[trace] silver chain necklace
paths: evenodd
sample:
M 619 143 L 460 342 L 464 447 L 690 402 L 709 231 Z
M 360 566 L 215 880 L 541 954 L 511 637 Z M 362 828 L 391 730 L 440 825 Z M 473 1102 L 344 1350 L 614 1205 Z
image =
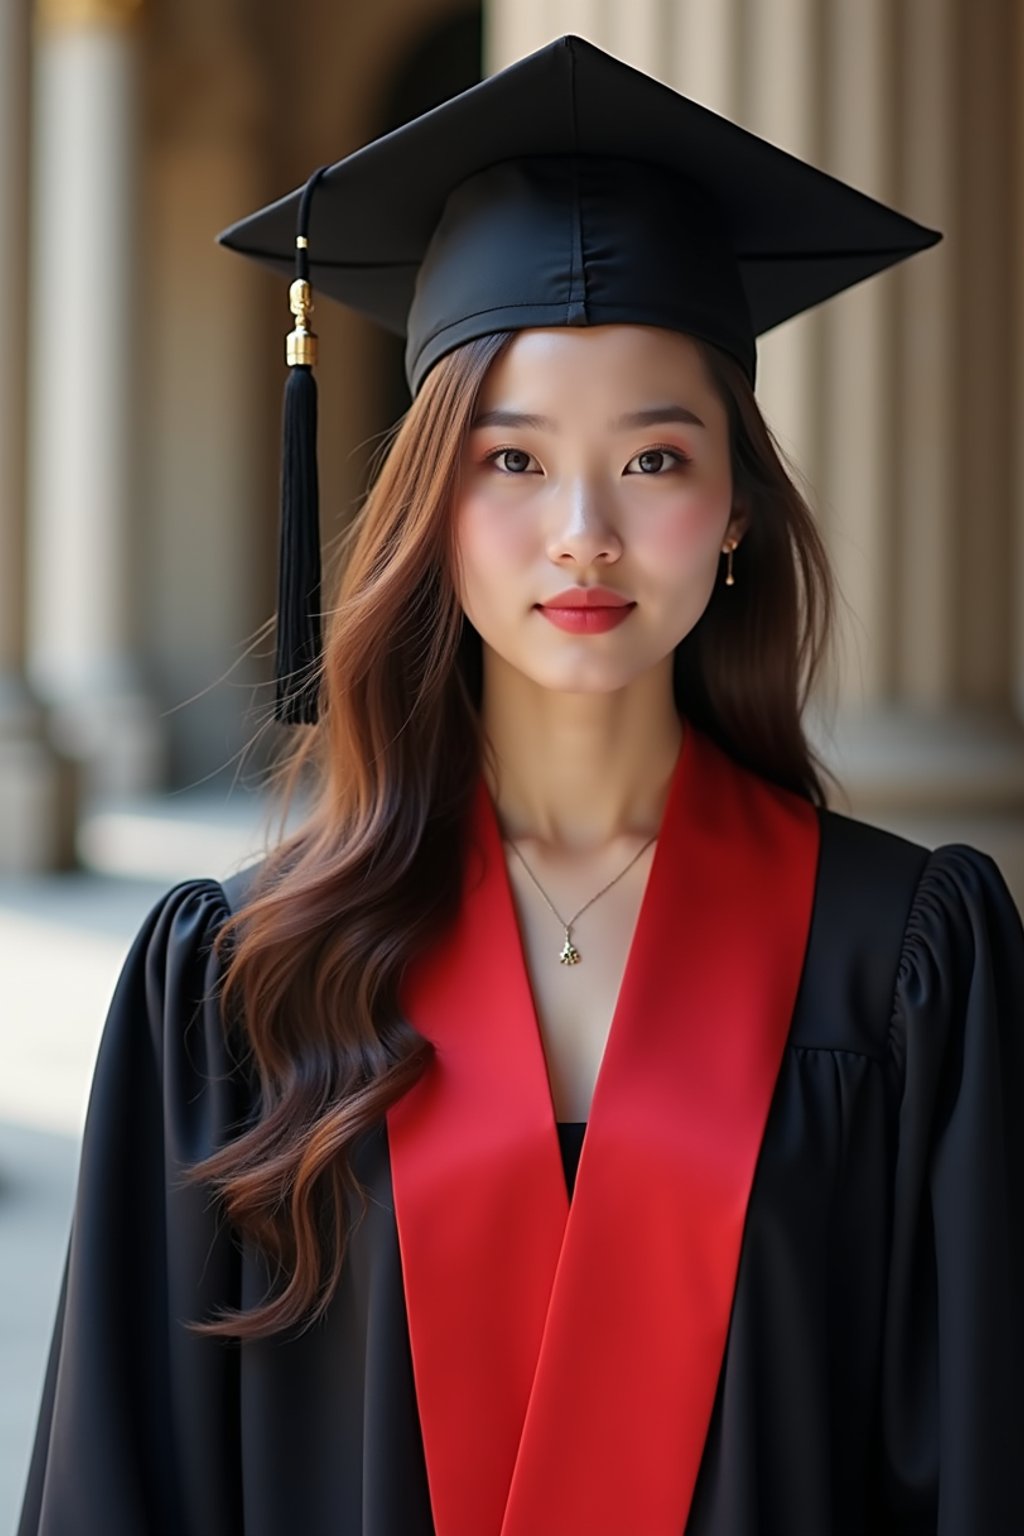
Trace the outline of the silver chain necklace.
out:
M 633 857 L 621 872 L 578 910 L 568 922 L 563 919 L 530 869 L 516 844 L 509 838 L 509 843 L 516 853 L 531 879 L 564 929 L 565 941 L 559 956 L 560 963 L 567 965 L 574 965 L 579 963 L 581 956 L 571 939 L 571 930 L 574 923 L 583 912 L 623 876 L 656 839 L 655 833 Z

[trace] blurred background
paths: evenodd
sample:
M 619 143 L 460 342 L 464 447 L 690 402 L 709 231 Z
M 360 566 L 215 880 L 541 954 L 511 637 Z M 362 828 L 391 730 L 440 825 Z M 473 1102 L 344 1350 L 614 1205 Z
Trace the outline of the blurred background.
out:
M 229 874 L 259 852 L 268 824 L 260 777 L 280 742 L 270 714 L 280 412 L 288 284 L 215 245 L 218 230 L 301 183 L 307 175 L 566 31 L 581 35 L 945 234 L 942 244 L 761 339 L 758 394 L 769 423 L 820 519 L 846 602 L 835 668 L 811 716 L 813 736 L 846 785 L 841 808 L 929 844 L 965 840 L 993 854 L 1024 905 L 1024 14 L 1016 0 L 492 0 L 480 7 L 449 0 L 0 0 L 0 541 L 0 1276 L 0 1528 L 13 1523 L 21 1492 L 63 1255 L 91 1066 L 116 973 L 145 910 L 179 877 Z M 358 506 L 380 436 L 408 406 L 400 344 L 354 313 L 318 304 L 322 524 L 326 546 Z

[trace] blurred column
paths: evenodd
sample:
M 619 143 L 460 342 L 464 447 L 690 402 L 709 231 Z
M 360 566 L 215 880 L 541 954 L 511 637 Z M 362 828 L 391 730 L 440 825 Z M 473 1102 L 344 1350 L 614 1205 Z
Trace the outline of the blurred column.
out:
M 670 40 L 672 7 L 663 0 L 629 0 L 628 4 L 607 3 L 603 0 L 498 0 L 484 7 L 484 72 L 488 75 L 564 34 L 576 34 L 664 81 L 673 84 Z
M 901 516 L 889 552 L 899 582 L 893 593 L 897 621 L 894 692 L 915 697 L 919 704 L 942 710 L 954 701 L 958 623 L 956 533 L 962 510 L 957 505 L 957 477 L 964 453 L 959 401 L 958 312 L 965 302 L 956 289 L 964 234 L 958 214 L 958 187 L 963 175 L 962 145 L 966 137 L 958 101 L 957 80 L 965 56 L 957 48 L 957 0 L 905 0 L 901 54 L 913 64 L 901 71 L 907 96 L 901 125 L 903 193 L 916 217 L 942 230 L 945 238 L 935 250 L 915 257 L 895 275 L 899 301 L 896 332 L 901 389 L 900 449 L 896 475 Z
M 29 676 L 50 711 L 52 737 L 61 751 L 79 764 L 84 792 L 133 792 L 156 786 L 162 776 L 161 732 L 155 709 L 145 695 L 133 656 L 133 583 L 138 562 L 140 512 L 134 492 L 135 399 L 139 367 L 135 312 L 136 149 L 141 136 L 136 97 L 137 43 L 135 25 L 141 0 L 36 0 L 29 358 Z
M 1017 716 L 1024 720 L 1024 432 L 1017 431 L 1016 436 L 1013 501 L 1015 512 L 1015 554 L 1012 561 L 1014 605 L 1014 636 L 1013 640 L 1014 678 L 1013 694 Z M 1013 220 L 1010 241 L 1015 252 L 1024 249 L 1024 90 L 1019 86 L 1024 80 L 1024 7 L 1015 7 L 1016 34 L 1011 51 L 1011 61 L 1018 87 L 1014 93 L 1016 117 L 1012 132 L 1014 149 Z M 1014 372 L 1010 397 L 1014 421 L 1024 421 L 1024 261 L 1016 264 L 1016 290 L 1013 311 L 1015 318 L 1013 342 Z
M 895 571 L 893 553 L 898 504 L 895 485 L 895 273 L 882 273 L 834 298 L 822 311 L 822 444 L 819 492 L 814 504 L 829 546 L 833 567 L 846 603 L 837 615 L 839 700 L 847 712 L 873 707 L 888 696 L 893 680 Z M 823 41 L 822 151 L 815 162 L 862 191 L 885 202 L 896 202 L 894 13 L 890 0 L 860 0 L 827 8 Z M 929 489 L 942 477 L 943 454 L 950 451 L 939 413 L 936 423 L 938 439 L 928 471 Z M 931 372 L 924 385 L 932 409 L 940 408 L 944 380 Z M 936 276 L 926 256 L 912 274 L 918 288 Z
M 191 782 L 223 767 L 270 706 L 266 685 L 251 697 L 256 667 L 244 653 L 247 637 L 271 609 L 276 548 L 280 401 L 286 370 L 283 339 L 288 323 L 287 283 L 216 245 L 215 233 L 294 184 L 275 164 L 287 126 L 269 123 L 282 80 L 290 77 L 290 59 L 275 76 L 268 41 L 253 33 L 243 0 L 177 0 L 153 14 L 149 41 L 148 152 L 145 194 L 146 354 L 143 406 L 146 422 L 141 468 L 150 537 L 144 574 L 147 648 L 160 695 L 169 705 L 168 730 L 174 781 Z M 321 471 L 333 434 L 328 425 L 337 402 L 321 371 Z M 351 361 L 328 346 L 329 304 L 317 302 L 316 319 L 328 365 Z M 323 522 L 329 520 L 328 481 L 321 475 Z
M 995 852 L 1012 878 L 1024 884 L 1024 736 L 1012 686 L 1014 569 L 1013 472 L 1017 431 L 1012 412 L 1014 280 L 1012 224 L 1021 211 L 1011 169 L 1012 105 L 1018 92 L 1011 6 L 972 7 L 967 0 L 907 0 L 875 18 L 874 70 L 863 71 L 871 6 L 837 9 L 844 19 L 835 53 L 839 102 L 851 91 L 844 149 L 838 131 L 829 168 L 843 174 L 854 144 L 865 150 L 876 134 L 887 164 L 864 165 L 857 183 L 945 233 L 941 244 L 865 285 L 863 302 L 853 293 L 834 302 L 833 325 L 850 299 L 863 305 L 863 331 L 844 330 L 828 382 L 833 493 L 844 517 L 838 564 L 868 659 L 860 692 L 847 679 L 833 757 L 857 810 L 929 840 L 972 839 Z M 873 350 L 872 381 L 855 382 L 868 354 Z M 855 484 L 867 493 L 858 508 L 845 486 Z M 888 59 L 882 89 L 876 91 L 883 47 Z M 851 438 L 843 447 L 843 408 Z
M 822 152 L 821 115 L 822 92 L 821 28 L 825 9 L 817 0 L 762 0 L 746 8 L 742 45 L 743 67 L 739 95 L 731 114 L 744 127 L 804 160 L 820 165 Z M 761 409 L 795 478 L 813 505 L 818 498 L 821 472 L 820 369 L 822 314 L 817 308 L 769 331 L 759 340 L 756 389 Z M 704 0 L 692 8 L 706 22 L 712 0 Z
M 740 11 L 742 0 L 699 0 L 699 2 L 678 6 L 673 13 L 672 58 L 674 87 L 711 110 L 734 119 L 739 118 L 741 76 L 744 54 Z
M 0 587 L 0 733 L 21 735 L 38 732 L 40 717 L 29 696 L 23 680 L 23 600 L 25 451 L 24 377 L 26 354 L 25 298 L 28 272 L 27 256 L 28 98 L 29 57 L 27 0 L 0 0 L 0 226 L 5 234 L 0 242 L 0 291 L 6 298 L 0 309 Z
M 60 774 L 58 763 L 45 738 L 43 715 L 24 678 L 25 442 L 26 289 L 28 273 L 29 40 L 29 0 L 0 0 L 0 230 L 0 291 L 6 298 L 0 309 L 0 875 L 48 868 L 61 860 Z

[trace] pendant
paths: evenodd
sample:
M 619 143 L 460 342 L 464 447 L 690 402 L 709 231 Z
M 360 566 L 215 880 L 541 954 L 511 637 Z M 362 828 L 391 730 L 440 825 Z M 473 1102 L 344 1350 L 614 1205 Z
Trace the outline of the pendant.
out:
M 565 943 L 560 953 L 560 963 L 567 965 L 574 965 L 579 963 L 581 957 L 578 951 L 571 941 L 569 935 L 569 928 L 565 929 Z

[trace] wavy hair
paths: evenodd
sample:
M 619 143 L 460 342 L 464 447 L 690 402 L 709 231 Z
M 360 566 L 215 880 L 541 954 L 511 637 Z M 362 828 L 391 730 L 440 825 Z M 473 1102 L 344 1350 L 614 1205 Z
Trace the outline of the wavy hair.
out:
M 352 1148 L 426 1071 L 435 1049 L 400 1015 L 399 990 L 405 965 L 454 917 L 461 889 L 459 836 L 486 750 L 481 724 L 482 641 L 463 613 L 457 591 L 452 509 L 476 399 L 488 369 L 515 333 L 498 333 L 469 342 L 438 360 L 395 430 L 367 497 L 340 545 L 340 572 L 326 628 L 317 725 L 298 728 L 278 769 L 287 808 L 301 782 L 313 787 L 309 813 L 299 829 L 282 838 L 259 867 L 247 901 L 217 932 L 222 1013 L 238 1028 L 258 1088 L 255 1113 L 242 1132 L 184 1174 L 215 1189 L 229 1220 L 274 1268 L 270 1291 L 261 1305 L 187 1325 L 196 1333 L 252 1339 L 311 1324 L 321 1316 L 338 1286 L 347 1246 L 348 1196 L 367 1201 L 352 1166 Z M 801 715 L 829 645 L 835 602 L 833 578 L 812 514 L 786 468 L 740 366 L 708 343 L 696 342 L 728 413 L 734 489 L 745 496 L 751 515 L 733 588 L 717 583 L 701 619 L 677 647 L 673 684 L 678 710 L 740 763 L 816 804 L 825 805 L 825 770 L 806 742 Z

